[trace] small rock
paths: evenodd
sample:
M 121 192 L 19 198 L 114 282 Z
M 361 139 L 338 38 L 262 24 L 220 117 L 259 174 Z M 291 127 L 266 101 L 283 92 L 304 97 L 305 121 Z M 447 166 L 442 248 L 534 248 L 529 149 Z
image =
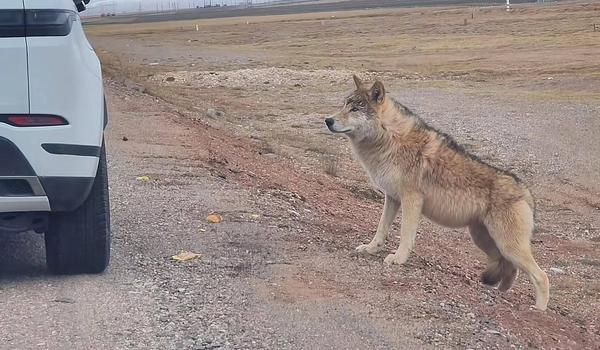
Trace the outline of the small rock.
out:
M 221 117 L 224 116 L 224 113 L 221 111 L 211 108 L 209 108 L 206 113 L 207 116 L 214 119 L 215 118 Z
M 54 302 L 60 303 L 64 303 L 71 304 L 75 303 L 75 300 L 71 298 L 65 297 L 60 297 L 62 298 L 58 298 L 54 299 Z
M 128 79 L 127 78 L 124 82 L 124 85 L 128 88 L 137 91 L 141 93 L 145 93 L 147 91 L 145 87 L 140 84 L 137 83 Z
M 122 141 L 128 141 L 128 139 L 125 135 L 122 139 Z
M 165 79 L 167 82 L 171 82 L 175 81 L 175 77 L 170 76 Z
M 554 267 L 549 268 L 550 272 L 557 274 L 563 274 L 566 272 L 563 269 Z

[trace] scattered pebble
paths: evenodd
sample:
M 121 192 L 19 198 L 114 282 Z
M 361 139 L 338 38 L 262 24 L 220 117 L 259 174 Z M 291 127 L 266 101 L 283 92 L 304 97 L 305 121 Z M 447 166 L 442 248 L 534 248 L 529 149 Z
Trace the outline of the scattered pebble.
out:
M 206 220 L 207 220 L 207 222 L 215 224 L 222 222 L 223 218 L 220 215 L 216 214 L 211 214 L 210 216 L 209 214 Z
M 211 108 L 209 108 L 206 113 L 207 116 L 214 119 L 220 117 L 224 116 L 224 112 Z
M 54 302 L 61 303 L 71 304 L 75 303 L 75 300 L 71 298 L 65 297 L 61 297 L 53 300 Z

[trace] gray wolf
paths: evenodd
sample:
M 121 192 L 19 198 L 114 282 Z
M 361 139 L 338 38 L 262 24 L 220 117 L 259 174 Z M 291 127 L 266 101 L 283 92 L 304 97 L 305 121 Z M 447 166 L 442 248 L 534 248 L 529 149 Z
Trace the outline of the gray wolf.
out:
M 401 209 L 401 240 L 398 249 L 383 260 L 386 265 L 402 264 L 406 262 L 413 247 L 419 221 L 422 215 L 439 224 L 453 228 L 468 227 L 472 240 L 488 257 L 487 267 L 480 278 L 485 285 L 498 286 L 500 291 L 508 291 L 515 281 L 519 270 L 525 273 L 534 285 L 536 293 L 536 309 L 545 310 L 549 299 L 549 283 L 546 273 L 540 269 L 532 254 L 530 242 L 534 224 L 534 201 L 530 192 L 516 176 L 487 164 L 467 152 L 449 136 L 432 128 L 406 107 L 387 96 L 383 83 L 377 81 L 369 88 L 358 77 L 354 76 L 356 90 L 346 98 L 340 111 L 324 121 L 331 132 L 344 134 L 349 140 L 356 156 L 374 183 L 385 192 L 384 210 L 375 235 L 370 243 L 358 246 L 356 250 L 362 253 L 375 254 L 383 249 L 391 225 L 399 209 Z

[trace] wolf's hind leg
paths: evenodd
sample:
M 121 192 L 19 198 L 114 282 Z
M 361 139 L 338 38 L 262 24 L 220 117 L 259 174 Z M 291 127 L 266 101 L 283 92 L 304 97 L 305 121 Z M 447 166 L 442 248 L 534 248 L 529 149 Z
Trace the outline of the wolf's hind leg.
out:
M 402 216 L 401 229 L 401 239 L 400 244 L 396 252 L 387 256 L 384 261 L 385 265 L 401 264 L 405 263 L 413 247 L 419 221 L 420 220 L 423 203 L 423 198 L 421 194 L 417 193 L 410 193 L 405 195 L 401 199 Z
M 520 201 L 508 208 L 498 209 L 489 213 L 485 220 L 485 224 L 489 231 L 490 235 L 496 243 L 498 248 L 503 256 L 521 270 L 527 274 L 535 288 L 536 294 L 536 308 L 542 310 L 546 310 L 549 297 L 549 283 L 547 275 L 538 265 L 535 261 L 531 251 L 530 240 L 531 234 L 533 227 L 533 216 L 530 208 L 525 201 Z
M 499 290 L 504 291 L 508 291 L 512 286 L 517 276 L 517 270 L 514 265 L 503 257 L 495 242 L 490 235 L 486 227 L 481 223 L 477 222 L 469 226 L 469 231 L 473 241 L 478 248 L 485 252 L 488 258 L 488 266 L 481 276 L 481 282 L 487 285 L 494 286 L 498 285 L 500 282 Z
M 508 266 L 506 266 L 504 271 L 502 280 L 498 288 L 501 292 L 506 292 L 511 289 L 516 280 L 518 276 L 519 270 L 511 263 L 507 260 L 503 260 L 506 262 Z
M 400 206 L 400 202 L 386 194 L 383 213 L 378 224 L 377 232 L 370 243 L 361 245 L 356 248 L 357 252 L 361 253 L 365 252 L 371 254 L 375 254 L 383 249 L 391 226 L 396 216 Z

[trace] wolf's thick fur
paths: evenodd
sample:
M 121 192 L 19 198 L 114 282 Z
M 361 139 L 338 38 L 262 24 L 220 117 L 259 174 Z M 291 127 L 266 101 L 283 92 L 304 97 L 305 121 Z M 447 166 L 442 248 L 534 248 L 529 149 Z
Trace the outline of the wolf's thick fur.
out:
M 469 154 L 450 137 L 430 127 L 411 111 L 386 95 L 384 85 L 378 81 L 370 88 L 366 87 L 355 77 L 356 91 L 347 98 L 341 111 L 325 121 L 332 132 L 343 133 L 349 138 L 355 153 L 375 184 L 381 187 L 385 193 L 384 211 L 372 242 L 358 246 L 357 251 L 375 254 L 383 248 L 391 225 L 399 209 L 402 209 L 401 241 L 398 250 L 384 259 L 387 265 L 405 263 L 412 249 L 421 214 L 439 224 L 451 227 L 468 227 L 474 243 L 488 255 L 488 265 L 481 278 L 482 282 L 489 285 L 499 285 L 499 290 L 506 291 L 513 285 L 519 269 L 528 275 L 536 289 L 536 307 L 545 311 L 549 297 L 549 284 L 547 276 L 539 267 L 532 256 L 530 241 L 533 228 L 534 201 L 529 191 L 514 175 L 489 165 Z

